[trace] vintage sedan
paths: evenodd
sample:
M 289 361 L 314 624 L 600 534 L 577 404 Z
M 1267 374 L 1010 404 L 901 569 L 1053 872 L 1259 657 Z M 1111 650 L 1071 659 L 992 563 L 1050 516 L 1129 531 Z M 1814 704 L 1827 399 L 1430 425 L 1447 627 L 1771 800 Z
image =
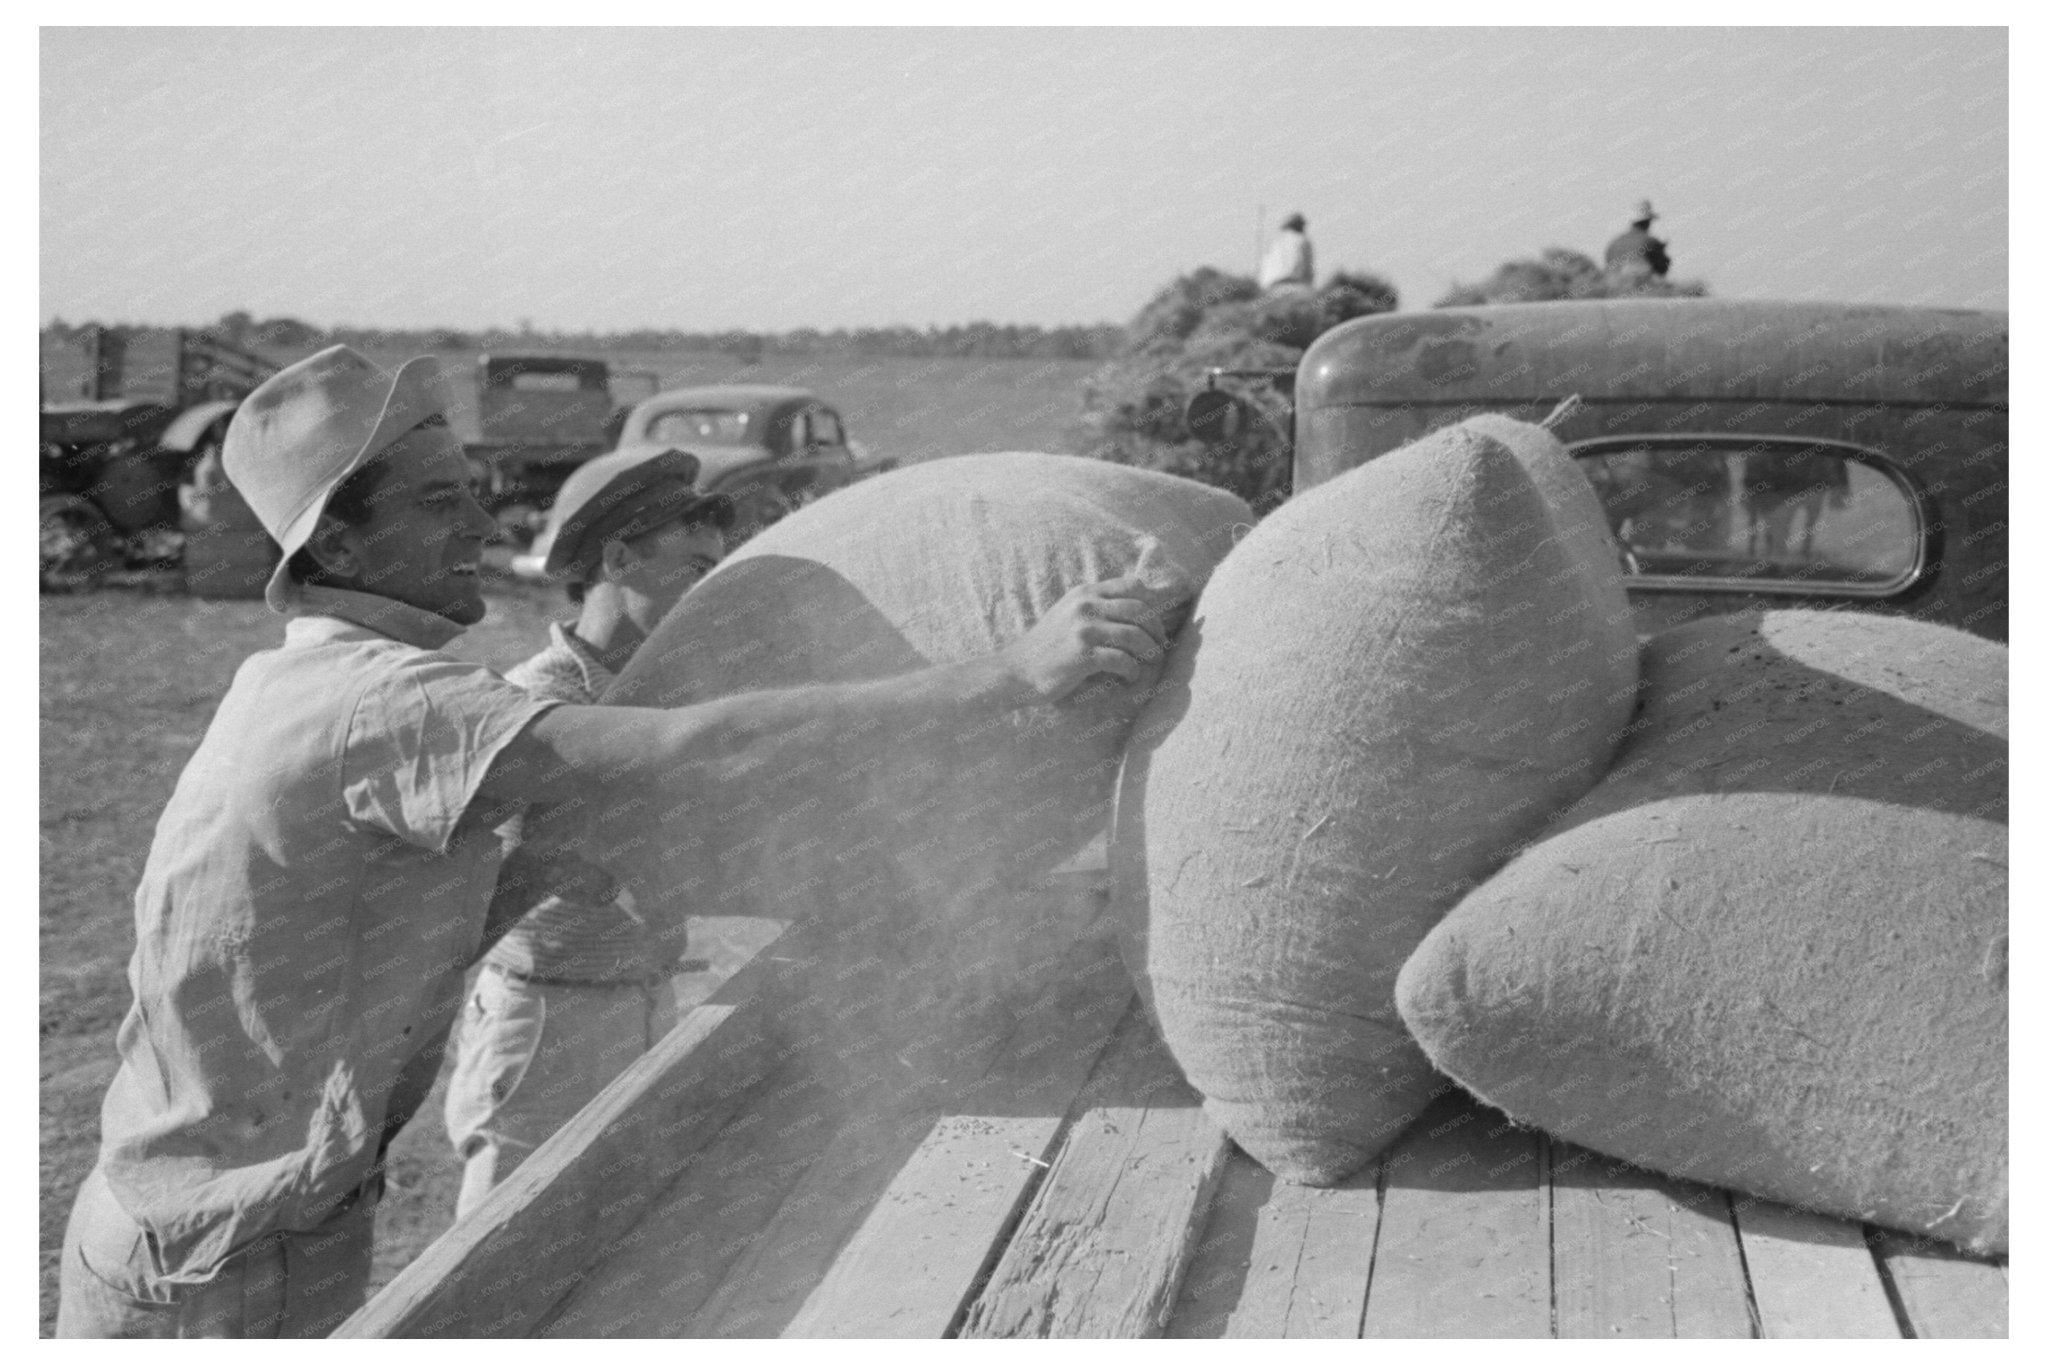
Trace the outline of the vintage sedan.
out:
M 871 460 L 847 437 L 839 412 L 805 389 L 784 386 L 734 384 L 671 389 L 639 403 L 626 416 L 616 446 L 617 451 L 683 449 L 700 458 L 702 489 L 732 495 L 740 510 L 738 537 L 776 520 L 793 508 L 886 466 L 887 462 Z

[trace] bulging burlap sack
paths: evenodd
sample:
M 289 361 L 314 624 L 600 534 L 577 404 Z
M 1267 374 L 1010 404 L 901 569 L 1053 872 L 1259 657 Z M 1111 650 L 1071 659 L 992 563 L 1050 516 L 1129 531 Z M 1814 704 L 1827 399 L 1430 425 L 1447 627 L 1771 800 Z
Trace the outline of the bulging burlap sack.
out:
M 1101 676 L 1065 701 L 964 723 L 940 716 L 862 733 L 810 733 L 794 744 L 770 744 L 713 783 L 683 771 L 658 801 L 620 801 L 575 813 L 585 845 L 629 887 L 639 912 L 664 923 L 685 915 L 753 915 L 825 922 L 849 945 L 900 973 L 929 969 L 937 981 L 999 976 L 1005 953 L 986 892 L 1019 885 L 1070 857 L 1105 826 L 1121 746 L 1143 696 L 1122 681 Z M 1134 571 L 1144 550 L 1199 584 L 1253 517 L 1240 499 L 1189 480 L 1083 458 L 1014 452 L 943 459 L 873 478 L 819 500 L 747 542 L 683 599 L 634 658 L 605 700 L 666 708 L 763 688 L 880 678 L 985 655 L 1016 640 L 1073 586 Z
M 1661 633 L 1644 650 L 1645 710 L 1611 773 L 1541 840 L 1464 900 L 1420 945 L 1399 979 L 1400 1010 L 1440 1068 L 1516 1119 L 1651 1169 L 1996 1251 L 2006 1247 L 2006 649 L 1973 635 L 1899 618 L 1789 610 L 1712 619 Z
M 1497 419 L 1451 427 L 1300 495 L 1270 515 L 1215 571 L 1128 746 L 1111 851 L 1115 899 L 1126 924 L 1126 954 L 1168 1045 L 1216 1119 L 1245 1150 L 1277 1174 L 1306 1183 L 1333 1183 L 1369 1159 L 1415 1115 L 1436 1081 L 1395 1014 L 1392 983 L 1403 959 L 1436 919 L 1526 836 L 1598 780 L 1633 709 L 1636 639 L 1597 503 L 1555 440 L 1538 428 Z M 1575 490 L 1546 502 L 1541 487 Z

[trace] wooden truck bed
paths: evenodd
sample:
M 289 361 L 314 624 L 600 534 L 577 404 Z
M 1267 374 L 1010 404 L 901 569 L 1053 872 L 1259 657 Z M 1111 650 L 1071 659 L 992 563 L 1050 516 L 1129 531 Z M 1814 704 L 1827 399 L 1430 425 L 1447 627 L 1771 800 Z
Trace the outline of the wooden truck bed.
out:
M 759 955 L 343 1327 L 340 1336 L 946 1337 L 2000 1337 L 2006 1335 L 2006 1267 L 1869 1228 L 1655 1176 L 1514 1126 L 1463 1096 L 1447 1093 L 1378 1164 L 1335 1189 L 1310 1189 L 1276 1181 L 1223 1138 L 1152 1033 L 1099 919 L 1048 992 L 970 1074 L 877 1095 L 834 1095 L 804 1065 L 788 1034 L 807 935 L 792 931 Z M 1099 877 L 1065 888 L 1101 905 Z

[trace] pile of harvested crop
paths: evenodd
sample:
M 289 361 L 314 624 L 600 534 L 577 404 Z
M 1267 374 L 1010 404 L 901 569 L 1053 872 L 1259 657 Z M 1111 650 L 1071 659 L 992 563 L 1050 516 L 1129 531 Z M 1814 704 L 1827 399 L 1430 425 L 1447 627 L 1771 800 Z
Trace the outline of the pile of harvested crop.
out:
M 1400 1132 L 1440 1083 L 1400 1022 L 1393 1000 L 1394 977 L 1412 948 L 1459 897 L 1603 774 L 1634 705 L 1637 643 L 1599 504 L 1558 443 L 1540 428 L 1493 417 L 1452 426 L 1296 497 L 1271 515 L 1216 569 L 1127 750 L 1111 852 L 1114 894 L 1127 929 L 1126 955 L 1168 1045 L 1221 1127 L 1266 1167 L 1298 1182 L 1331 1183 L 1357 1168 Z
M 1660 634 L 1644 648 L 1644 711 L 1609 775 L 1536 844 L 1465 899 L 1421 945 L 1400 975 L 1400 1012 L 1437 1066 L 1515 1118 L 1591 1148 L 1656 1170 L 2002 1253 L 2007 1243 L 2006 649 L 1945 627 L 1871 614 L 1788 611 L 1709 619 Z

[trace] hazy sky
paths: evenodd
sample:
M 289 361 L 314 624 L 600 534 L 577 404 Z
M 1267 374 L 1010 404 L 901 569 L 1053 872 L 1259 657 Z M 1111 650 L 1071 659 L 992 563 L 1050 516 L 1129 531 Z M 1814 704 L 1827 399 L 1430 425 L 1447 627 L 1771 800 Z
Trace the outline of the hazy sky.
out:
M 199 323 L 236 308 L 328 324 L 789 329 L 895 323 L 1122 321 L 1173 276 L 1204 263 L 1250 273 L 1259 232 L 1295 208 L 1307 214 L 1319 268 L 1372 269 L 1395 282 L 1408 308 L 1554 243 L 1597 254 L 1639 198 L 1653 199 L 1680 278 L 1703 278 L 1719 296 L 2007 306 L 2007 40 L 2000 29 L 779 29 L 98 29 L 41 31 L 41 317 Z

